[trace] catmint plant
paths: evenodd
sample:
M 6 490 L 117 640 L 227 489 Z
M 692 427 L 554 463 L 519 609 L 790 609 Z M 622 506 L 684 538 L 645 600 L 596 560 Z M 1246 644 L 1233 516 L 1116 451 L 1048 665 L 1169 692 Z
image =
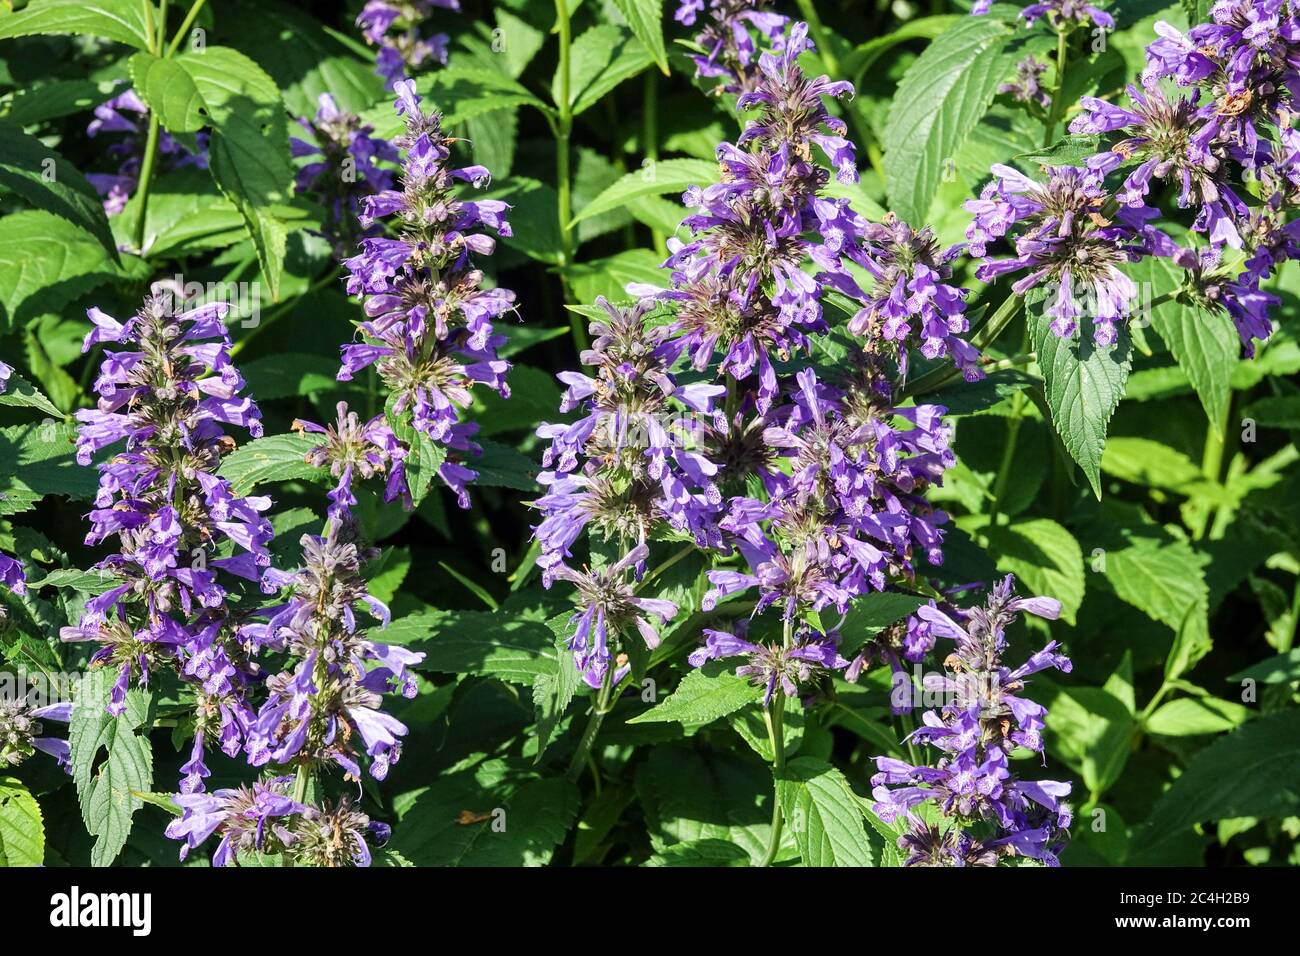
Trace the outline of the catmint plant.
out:
M 494 331 L 493 322 L 514 308 L 515 294 L 503 288 L 486 288 L 484 273 L 474 265 L 473 255 L 491 255 L 496 241 L 480 229 L 489 228 L 506 237 L 511 234 L 505 215 L 509 205 L 499 200 L 461 200 L 452 188 L 460 181 L 485 186 L 491 175 L 483 166 L 451 167 L 451 139 L 443 130 L 438 112 L 424 113 L 412 81 L 398 81 L 396 109 L 405 122 L 405 132 L 393 141 L 405 154 L 399 189 L 388 189 L 364 198 L 359 222 L 364 229 L 389 219 L 397 237 L 376 236 L 360 240 L 360 253 L 346 261 L 348 294 L 363 295 L 366 320 L 357 327 L 360 341 L 343 346 L 339 381 L 347 381 L 373 365 L 389 395 L 390 421 L 400 421 L 443 449 L 445 457 L 438 469 L 439 478 L 455 492 L 462 507 L 470 506 L 466 486 L 477 475 L 465 462 L 480 450 L 471 439 L 478 427 L 457 417 L 470 403 L 473 386 L 482 383 L 508 398 L 507 363 L 496 352 L 506 339 Z
M 225 429 L 232 424 L 258 437 L 262 432 L 259 408 L 242 393 L 245 381 L 230 360 L 231 340 L 222 319 L 229 308 L 220 302 L 179 312 L 171 294 L 155 294 L 125 323 L 94 308 L 87 314 L 93 326 L 82 346 L 123 346 L 121 352 L 106 349 L 94 388 L 99 397 L 96 408 L 78 411 L 77 462 L 88 467 L 100 450 L 118 447 L 98 463 L 99 487 L 85 543 L 92 546 L 115 541 L 116 549 L 96 565 L 111 587 L 88 601 L 78 624 L 61 629 L 62 640 L 98 644 L 90 663 L 116 671 L 108 712 L 122 714 L 130 685 L 148 686 L 154 670 L 166 667 L 191 686 L 194 697 L 194 745 L 181 790 L 200 790 L 208 771 L 202 760 L 205 746 L 216 742 L 227 754 L 239 753 L 253 715 L 246 695 L 254 676 L 236 626 L 261 592 L 240 582 L 259 582 L 270 561 L 269 497 L 237 495 L 229 482 L 216 474 L 223 456 L 237 445 Z

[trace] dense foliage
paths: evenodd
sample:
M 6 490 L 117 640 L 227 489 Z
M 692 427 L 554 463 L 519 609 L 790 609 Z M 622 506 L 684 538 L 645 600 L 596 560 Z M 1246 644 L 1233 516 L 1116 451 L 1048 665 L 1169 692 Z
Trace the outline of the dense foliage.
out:
M 1300 389 L 1300 130 L 1300 6 L 1286 0 L 945 3 L 715 0 L 378 0 L 290 5 L 270 0 L 30 0 L 0 18 L 0 865 L 846 865 L 1299 864 Z

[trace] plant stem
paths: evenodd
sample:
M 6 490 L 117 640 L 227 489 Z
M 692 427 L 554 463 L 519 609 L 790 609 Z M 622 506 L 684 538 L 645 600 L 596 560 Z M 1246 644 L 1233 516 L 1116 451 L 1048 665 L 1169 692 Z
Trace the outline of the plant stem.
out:
M 297 768 L 295 778 L 293 794 L 293 801 L 302 804 L 306 803 L 310 789 L 312 773 L 306 763 L 300 763 Z
M 1209 481 L 1217 485 L 1221 481 L 1223 460 L 1227 442 L 1227 431 L 1231 416 L 1232 401 L 1230 395 L 1220 415 L 1219 420 L 1209 422 L 1206 429 L 1202 460 L 1202 474 Z M 1205 535 L 1216 509 L 1213 505 L 1206 504 L 1202 513 L 1198 515 L 1194 535 L 1194 540 L 1201 540 Z
M 609 667 L 606 671 L 586 728 L 570 763 L 567 774 L 568 778 L 573 781 L 577 780 L 587 762 L 596 737 L 605 716 L 609 712 L 613 686 L 613 668 Z
M 153 6 L 151 0 L 142 0 L 146 44 L 148 52 L 157 54 L 159 45 L 153 15 Z
M 657 163 L 659 156 L 658 129 L 658 74 L 653 70 L 647 70 L 644 75 L 643 102 L 643 122 L 642 147 L 646 159 L 652 163 Z M 655 252 L 660 253 L 666 251 L 666 236 L 658 229 L 653 229 L 652 234 Z
M 1055 131 L 1064 110 L 1063 90 L 1067 64 L 1069 31 L 1065 29 L 1058 29 L 1058 38 L 1056 60 L 1056 74 L 1049 111 L 1045 126 L 1043 149 L 1051 146 L 1055 138 Z
M 287 313 L 298 306 L 304 299 L 337 280 L 337 270 L 331 269 L 313 281 L 302 294 L 279 304 L 260 320 L 258 324 L 249 330 L 248 334 L 234 343 L 230 351 L 233 360 L 255 338 Z
M 785 704 L 785 695 L 778 685 L 770 705 L 764 707 L 764 718 L 773 755 L 773 811 L 769 843 L 759 866 L 765 867 L 770 865 L 779 850 L 783 828 L 783 823 L 778 790 L 779 779 L 784 769 L 785 761 L 783 717 Z M 784 621 L 783 648 L 791 648 L 793 637 L 793 620 L 787 616 Z
M 771 833 L 768 845 L 759 866 L 766 867 L 771 864 L 779 850 L 783 829 L 783 818 L 775 783 L 783 771 L 785 763 L 783 719 L 785 700 L 784 693 L 778 688 L 769 707 L 764 708 L 764 718 L 773 754 L 773 768 L 774 782 Z
M 571 95 L 571 32 L 570 15 L 567 0 L 554 0 L 559 47 L 557 72 L 559 79 L 558 114 L 554 124 L 556 143 L 556 174 L 557 212 L 561 245 L 560 260 L 560 272 L 565 301 L 570 300 L 569 285 L 566 272 L 572 262 L 576 235 L 570 227 L 572 208 L 571 139 L 573 117 Z M 569 318 L 572 337 L 579 354 L 589 347 L 584 316 L 570 311 Z
M 166 54 L 169 58 L 176 53 L 199 13 L 205 4 L 206 0 L 195 0 L 186 15 L 169 46 Z
M 135 227 L 134 244 L 137 253 L 143 255 L 151 182 L 157 157 L 160 131 L 160 122 L 157 112 L 151 110 L 149 116 L 149 124 L 144 155 L 141 168 L 139 184 L 139 202 Z

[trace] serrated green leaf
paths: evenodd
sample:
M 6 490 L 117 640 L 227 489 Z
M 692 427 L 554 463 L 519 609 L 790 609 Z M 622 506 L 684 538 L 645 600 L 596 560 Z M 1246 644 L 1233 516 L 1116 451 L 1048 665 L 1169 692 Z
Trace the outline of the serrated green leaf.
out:
M 27 510 L 47 494 L 61 494 L 80 500 L 93 499 L 97 485 L 95 469 L 78 465 L 75 460 L 73 445 L 77 429 L 69 423 L 58 422 L 35 427 L 22 426 L 0 429 L 0 514 L 14 514 Z
M 91 853 L 92 866 L 109 866 L 124 846 L 132 828 L 134 814 L 144 803 L 136 794 L 149 792 L 152 784 L 152 754 L 147 736 L 135 732 L 146 724 L 151 705 L 150 694 L 137 690 L 128 691 L 125 712 L 116 718 L 106 712 L 115 676 L 109 669 L 98 669 L 84 674 L 78 685 L 69 730 L 71 765 L 84 823 L 89 833 L 96 838 Z M 106 759 L 99 760 L 100 751 L 106 751 Z
M 72 300 L 98 286 L 125 277 L 111 260 L 102 243 L 91 234 L 68 220 L 43 210 L 23 210 L 0 218 L 0 305 L 5 313 L 0 318 L 0 330 L 19 325 L 43 312 L 56 312 Z
M 5 390 L 0 393 L 0 405 L 32 408 L 59 419 L 63 418 L 63 413 L 38 389 L 20 375 L 14 373 L 7 379 Z
M 1186 374 L 1198 396 L 1209 421 L 1217 424 L 1222 418 L 1229 398 L 1232 373 L 1241 351 L 1239 338 L 1227 313 L 1212 313 L 1181 299 L 1175 299 L 1150 309 L 1149 318 L 1152 326 Z M 1153 256 L 1129 267 L 1128 271 L 1135 281 L 1149 283 L 1150 294 L 1157 296 L 1176 290 L 1185 280 L 1186 272 L 1167 259 Z
M 687 726 L 700 726 L 725 716 L 742 707 L 761 700 L 762 690 L 742 677 L 738 677 L 721 660 L 688 672 L 671 695 L 653 708 L 626 721 L 632 724 L 674 721 Z
M 663 0 L 614 0 L 616 6 L 626 21 L 630 29 L 665 75 L 669 75 L 669 70 L 662 23 L 663 15 Z
M 1228 680 L 1237 683 L 1247 680 L 1270 684 L 1300 681 L 1300 647 L 1266 659 L 1255 665 L 1230 676 Z
M 142 5 L 131 0 L 34 0 L 19 12 L 10 11 L 0 16 L 0 39 L 38 35 L 84 35 L 100 37 L 144 49 L 148 46 Z
M 288 233 L 274 208 L 289 201 L 294 171 L 290 162 L 287 122 L 280 92 L 269 75 L 245 55 L 227 47 L 213 46 L 180 54 L 162 65 L 150 54 L 137 54 L 131 61 L 132 75 L 143 84 L 137 91 L 171 133 L 193 132 L 197 125 L 209 126 L 209 169 L 223 195 L 238 209 L 252 238 L 273 299 L 278 298 Z
M 117 262 L 118 254 L 99 195 L 81 173 L 59 153 L 10 123 L 0 123 L 0 185 L 20 195 L 34 206 L 66 220 L 97 239 L 110 262 Z
M 1073 625 L 1083 600 L 1085 588 L 1083 557 L 1079 544 L 1068 530 L 1050 519 L 1034 518 L 1015 522 L 1011 525 L 986 527 L 981 529 L 1000 571 L 1015 574 L 1025 590 L 1034 594 L 1056 597 L 1062 604 L 1061 618 Z
M 952 160 L 986 111 L 1006 70 L 1002 50 L 1010 31 L 1005 25 L 994 19 L 981 17 L 963 19 L 926 48 L 905 74 L 894 97 L 884 133 L 885 167 L 891 207 L 899 217 L 914 224 L 927 221 L 929 207 L 944 175 L 945 165 Z
M 1032 340 L 1044 379 L 1044 389 L 1053 425 L 1070 455 L 1082 468 L 1096 496 L 1101 497 L 1100 466 L 1109 420 L 1123 393 L 1131 363 L 1131 349 L 1127 331 L 1120 326 L 1115 344 L 1101 349 L 1094 343 L 1089 330 L 1080 331 L 1075 340 L 1057 338 L 1045 316 L 1029 316 Z
M 619 209 L 638 198 L 682 191 L 693 185 L 706 186 L 716 182 L 719 176 L 717 163 L 697 159 L 677 158 L 659 161 L 643 169 L 625 175 L 606 189 L 577 213 L 569 224 L 570 228 L 583 220 Z
M 37 867 L 43 865 L 45 852 L 45 828 L 41 809 L 35 798 L 23 783 L 13 777 L 0 777 L 0 867 Z
M 1210 697 L 1185 697 L 1166 702 L 1147 718 L 1145 725 L 1149 733 L 1170 736 L 1184 736 L 1222 733 L 1233 729 L 1252 717 L 1252 711 L 1241 704 Z
M 407 645 L 426 654 L 417 669 L 454 674 L 466 673 L 497 677 L 518 684 L 531 685 L 542 675 L 554 675 L 556 671 L 556 651 L 553 634 L 545 624 L 513 617 L 503 612 L 433 610 L 396 620 L 382 634 L 381 640 Z
M 1250 721 L 1232 734 L 1222 737 L 1196 754 L 1170 788 L 1159 798 L 1143 828 L 1134 838 L 1134 855 L 1150 853 L 1180 836 L 1195 823 L 1241 817 L 1286 817 L 1300 812 L 1300 725 L 1290 711 Z
M 726 840 L 708 838 L 667 846 L 649 858 L 643 865 L 647 867 L 736 867 L 749 865 L 750 857 L 744 849 Z
M 791 760 L 776 778 L 776 793 L 787 825 L 792 832 L 805 867 L 873 867 L 879 858 L 879 848 L 865 827 L 862 806 L 841 771 L 822 761 L 808 756 Z
M 320 444 L 319 440 L 304 434 L 283 434 L 256 439 L 242 446 L 222 460 L 217 475 L 229 480 L 237 495 L 246 495 L 260 484 L 300 479 L 328 480 L 328 472 L 307 462 L 306 455 Z

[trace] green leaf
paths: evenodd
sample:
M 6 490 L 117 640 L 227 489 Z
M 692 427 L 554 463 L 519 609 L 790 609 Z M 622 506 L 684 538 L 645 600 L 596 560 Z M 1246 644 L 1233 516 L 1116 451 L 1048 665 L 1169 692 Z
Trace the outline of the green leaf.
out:
M 911 40 L 920 39 L 935 40 L 966 19 L 962 14 L 944 14 L 922 17 L 908 21 L 892 32 L 883 36 L 875 37 L 854 48 L 841 62 L 843 75 L 854 79 L 855 85 L 861 85 L 863 75 L 881 56 L 897 45 Z
M 965 18 L 927 47 L 908 70 L 897 88 L 884 132 L 885 164 L 891 207 L 901 219 L 913 223 L 924 222 L 946 167 L 986 112 L 1004 75 L 1006 64 L 1001 52 L 1009 34 L 1008 26 L 990 17 Z
M 1032 339 L 1044 380 L 1044 388 L 1052 422 L 1066 449 L 1083 470 L 1097 496 L 1101 498 L 1100 465 L 1109 420 L 1122 396 L 1131 364 L 1131 349 L 1127 330 L 1120 326 L 1115 344 L 1103 349 L 1095 345 L 1089 330 L 1082 330 L 1075 340 L 1058 338 L 1050 328 L 1046 316 L 1029 317 Z
M 129 0 L 34 0 L 22 10 L 0 15 L 0 39 L 39 35 L 85 35 L 99 37 L 143 49 L 148 47 L 142 4 Z
M 113 84 L 100 84 L 83 79 L 40 82 L 15 90 L 0 100 L 0 118 L 16 126 L 24 127 L 78 113 L 87 112 L 110 98 Z
M 1024 589 L 1036 595 L 1045 595 L 1057 598 L 1062 604 L 1061 618 L 1073 626 L 1085 592 L 1084 567 L 1082 553 L 1078 543 L 1070 532 L 1050 518 L 1032 518 L 1007 526 L 983 527 L 982 532 L 995 558 L 999 570 L 1016 575 Z
M 565 270 L 573 288 L 575 297 L 581 302 L 592 302 L 601 294 L 613 302 L 626 302 L 633 298 L 626 290 L 628 282 L 640 282 L 662 287 L 668 285 L 668 275 L 661 268 L 662 257 L 646 249 L 631 249 L 602 259 L 581 263 L 574 263 Z
M 1300 680 L 1300 648 L 1295 648 L 1288 652 L 1268 658 L 1255 665 L 1230 676 L 1228 680 L 1238 683 L 1249 680 L 1267 684 L 1284 683 Z
M 524 778 L 507 772 L 502 761 L 492 761 L 472 771 L 464 770 L 442 774 L 433 785 L 405 799 L 399 798 L 398 807 L 402 817 L 393 834 L 393 847 L 417 866 L 540 866 L 548 863 L 556 847 L 565 839 L 577 815 L 581 799 L 575 785 L 563 777 L 546 779 Z
M 1050 714 L 1047 724 L 1047 742 L 1053 753 L 1079 773 L 1092 796 L 1100 797 L 1119 779 L 1130 753 L 1134 719 L 1125 703 L 1101 687 L 1057 687 L 1055 697 L 1044 701 Z M 1036 677 L 1036 686 L 1052 687 L 1048 680 Z
M 479 475 L 473 482 L 480 486 L 505 487 L 525 492 L 538 493 L 539 487 L 536 482 L 536 475 L 539 469 L 533 461 L 514 448 L 496 441 L 485 439 L 479 442 L 483 453 L 467 463 Z
M 410 414 L 397 415 L 393 410 L 395 397 L 389 400 L 386 412 L 388 423 L 397 438 L 408 449 L 404 463 L 407 484 L 415 507 L 426 497 L 432 484 L 433 479 L 446 458 L 446 448 L 437 444 L 425 433 L 415 428 Z
M 79 171 L 60 154 L 15 126 L 0 122 L 0 185 L 20 195 L 35 207 L 57 215 L 95 237 L 103 247 L 111 261 L 117 262 L 118 253 L 99 195 Z
M 749 865 L 749 855 L 743 848 L 725 840 L 707 838 L 667 846 L 649 858 L 643 865 L 647 867 L 736 867 Z
M 501 612 L 431 610 L 399 619 L 382 632 L 380 639 L 390 643 L 407 644 L 427 655 L 417 669 L 454 674 L 466 673 L 495 677 L 517 684 L 532 685 L 542 675 L 555 676 L 557 655 L 553 632 L 543 623 L 517 618 Z
M 631 724 L 673 721 L 689 726 L 702 726 L 761 699 L 763 691 L 745 678 L 736 676 L 724 661 L 715 661 L 687 673 L 670 696 L 653 708 L 627 721 Z
M 1291 430 L 1300 430 L 1300 395 L 1263 397 L 1253 402 L 1242 412 L 1242 419 L 1253 419 L 1259 426 Z
M 73 445 L 77 430 L 72 424 L 59 422 L 34 427 L 23 425 L 0 429 L 0 514 L 15 514 L 27 510 L 47 494 L 60 494 L 79 500 L 93 500 L 97 485 L 95 469 L 78 465 L 75 460 Z
M 1196 754 L 1179 777 L 1158 800 L 1141 831 L 1134 838 L 1134 853 L 1149 854 L 1200 822 L 1243 817 L 1286 817 L 1300 812 L 1300 724 L 1291 710 L 1250 721 L 1233 733 L 1220 738 Z
M 1189 379 L 1210 422 L 1220 423 L 1228 402 L 1232 372 L 1237 363 L 1241 348 L 1239 338 L 1227 313 L 1210 312 L 1190 302 L 1175 299 L 1150 309 L 1149 316 L 1152 326 Z M 1142 262 L 1129 267 L 1128 271 L 1135 281 L 1146 284 L 1154 297 L 1177 289 L 1185 280 L 1185 272 L 1168 259 L 1147 256 Z
M 1210 697 L 1185 697 L 1166 702 L 1147 718 L 1145 726 L 1149 733 L 1170 736 L 1185 736 L 1222 733 L 1233 729 L 1252 717 L 1252 711 L 1241 704 Z
M 136 54 L 129 63 L 138 94 L 157 113 L 163 125 L 172 133 L 192 132 L 200 125 L 210 127 L 209 167 L 219 189 L 243 216 L 273 299 L 278 299 L 286 242 L 286 229 L 273 208 L 290 200 L 293 176 L 284 103 L 274 82 L 257 64 L 238 51 L 217 45 L 179 55 L 164 65 L 150 54 Z
M 842 634 L 841 654 L 851 655 L 869 638 L 884 628 L 903 619 L 928 601 L 924 597 L 896 592 L 875 592 L 862 595 L 855 599 L 837 629 Z
M 772 780 L 769 769 L 751 757 L 715 750 L 704 754 L 678 746 L 667 745 L 652 748 L 636 774 L 635 783 L 653 850 L 660 854 L 671 846 L 707 839 L 724 840 L 744 849 L 752 864 L 761 861 L 771 834 Z
M 300 479 L 329 480 L 328 471 L 306 462 L 306 455 L 320 444 L 320 440 L 309 435 L 293 433 L 266 437 L 254 440 L 240 447 L 222 461 L 217 475 L 230 481 L 236 494 L 245 496 L 260 484 Z
M 613 55 L 602 68 L 590 75 L 590 82 L 575 82 L 572 88 L 575 94 L 573 115 L 579 115 L 602 100 L 610 92 L 621 83 L 639 74 L 654 63 L 651 54 L 632 36 L 623 36 L 620 42 L 613 44 Z M 579 41 L 602 27 L 596 27 L 579 37 Z M 593 42 L 602 42 L 600 37 L 595 37 Z M 574 50 L 576 55 L 577 45 L 575 41 Z
M 579 676 L 572 652 L 567 649 L 567 642 L 563 638 L 563 624 L 570 616 L 567 612 L 559 616 L 561 630 L 552 629 L 557 635 L 553 667 L 550 672 L 537 675 L 533 688 L 533 700 L 537 718 L 537 761 L 540 762 L 555 730 L 578 689 Z
M 72 772 L 86 829 L 96 839 L 90 855 L 93 866 L 106 866 L 111 864 L 125 844 L 131 830 L 134 814 L 144 803 L 136 794 L 149 792 L 152 784 L 152 754 L 147 736 L 135 732 L 146 727 L 151 704 L 150 694 L 137 690 L 128 691 L 125 712 L 116 718 L 106 711 L 116 673 L 106 667 L 85 673 L 79 682 L 69 729 Z M 99 760 L 101 750 L 106 751 L 105 759 Z
M 791 761 L 776 778 L 776 794 L 788 827 L 792 832 L 805 867 L 875 866 L 880 852 L 865 827 L 862 805 L 841 771 L 822 761 L 809 757 L 800 757 Z
M 0 405 L 15 407 L 30 407 L 56 418 L 62 418 L 64 413 L 57 408 L 42 392 L 20 375 L 13 373 L 7 381 L 5 391 L 0 393 Z
M 698 159 L 678 158 L 658 161 L 640 170 L 625 175 L 581 209 L 569 224 L 570 228 L 583 220 L 624 207 L 634 200 L 642 197 L 682 191 L 693 185 L 707 186 L 718 180 L 718 168 L 716 163 Z
M 1174 631 L 1176 636 L 1165 671 L 1171 679 L 1183 673 L 1208 652 L 1210 645 L 1208 626 L 1208 589 L 1203 572 L 1208 558 L 1196 552 L 1186 542 L 1159 535 L 1142 537 L 1140 532 L 1125 532 L 1123 536 L 1128 543 L 1127 547 L 1104 551 L 1104 576 L 1118 597 Z
M 44 312 L 56 312 L 77 297 L 101 285 L 124 277 L 111 260 L 102 243 L 91 234 L 68 220 L 42 210 L 23 210 L 0 218 L 0 306 L 8 317 L 0 316 L 0 333 L 7 327 L 16 327 Z
M 41 809 L 35 798 L 23 783 L 13 777 L 0 777 L 0 867 L 36 867 L 44 865 L 45 831 Z
M 228 1 L 222 5 L 222 13 L 239 26 L 231 42 L 268 72 L 282 91 L 285 106 L 293 116 L 310 117 L 316 113 L 321 93 L 329 93 L 342 111 L 360 113 L 382 99 L 389 108 L 382 81 L 375 73 L 371 56 L 362 59 L 324 28 L 320 20 L 287 4 L 260 0 L 239 0 L 231 5 Z
M 663 14 L 663 0 L 614 0 L 615 4 L 635 36 L 640 41 L 664 74 L 669 76 L 669 71 L 662 24 Z

